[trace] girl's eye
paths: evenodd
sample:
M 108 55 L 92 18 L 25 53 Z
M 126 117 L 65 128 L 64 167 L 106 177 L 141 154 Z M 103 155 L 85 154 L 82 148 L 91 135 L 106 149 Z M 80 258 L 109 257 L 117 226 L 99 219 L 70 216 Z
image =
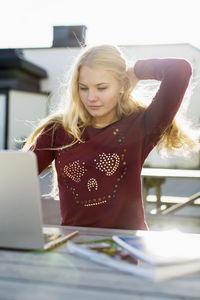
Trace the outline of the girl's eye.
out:
M 108 87 L 99 87 L 98 90 L 104 90 Z

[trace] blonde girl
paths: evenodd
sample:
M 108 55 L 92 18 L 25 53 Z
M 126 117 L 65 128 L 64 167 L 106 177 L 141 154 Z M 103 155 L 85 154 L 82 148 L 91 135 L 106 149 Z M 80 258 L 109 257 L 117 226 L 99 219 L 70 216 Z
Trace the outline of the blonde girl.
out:
M 118 48 L 112 45 L 102 45 L 83 49 L 73 66 L 65 101 L 66 105 L 63 111 L 48 117 L 29 138 L 23 150 L 31 149 L 37 155 L 39 174 L 54 161 L 56 170 L 60 203 L 61 225 L 89 226 L 96 227 L 134 229 L 147 229 L 143 207 L 141 181 L 141 171 L 144 161 L 150 152 L 156 145 L 172 150 L 184 148 L 192 149 L 197 144 L 176 126 L 174 118 L 180 106 L 191 76 L 191 66 L 186 60 L 171 58 L 138 60 L 132 68 L 128 68 L 122 53 Z M 149 79 L 161 81 L 160 87 L 150 105 L 146 107 L 140 103 L 133 100 L 131 94 L 133 89 L 139 80 L 151 80 Z

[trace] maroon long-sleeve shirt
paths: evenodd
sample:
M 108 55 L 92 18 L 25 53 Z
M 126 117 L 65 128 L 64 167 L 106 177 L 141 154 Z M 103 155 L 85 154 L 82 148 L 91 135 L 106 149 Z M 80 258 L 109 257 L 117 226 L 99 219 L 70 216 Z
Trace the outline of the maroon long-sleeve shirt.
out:
M 98 129 L 90 126 L 85 129 L 83 137 L 84 142 L 62 150 L 54 150 L 72 142 L 72 138 L 64 130 L 60 125 L 53 134 L 51 130 L 46 130 L 39 137 L 34 151 L 37 155 L 39 172 L 43 170 L 55 159 L 58 181 L 62 225 L 90 226 L 95 227 L 132 229 L 147 229 L 144 214 L 141 184 L 141 171 L 144 161 L 149 153 L 157 143 L 163 130 L 171 123 L 181 103 L 191 75 L 191 68 L 189 63 L 182 59 L 150 59 L 146 60 L 139 60 L 134 67 L 134 72 L 139 79 L 155 79 L 161 81 L 161 85 L 152 102 L 144 111 L 132 114 L 104 128 Z

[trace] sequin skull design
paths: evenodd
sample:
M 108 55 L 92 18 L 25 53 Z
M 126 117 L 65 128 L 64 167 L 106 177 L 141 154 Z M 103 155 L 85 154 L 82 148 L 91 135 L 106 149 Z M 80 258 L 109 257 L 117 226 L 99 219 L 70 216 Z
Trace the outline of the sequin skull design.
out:
M 61 157 L 59 157 L 58 162 L 63 179 L 64 185 L 68 190 L 77 205 L 79 205 L 87 207 L 91 207 L 102 204 L 105 204 L 115 199 L 117 191 L 127 171 L 126 154 L 126 148 L 120 147 L 119 152 L 103 152 L 99 153 L 96 157 L 90 157 L 85 161 L 80 160 L 78 159 L 66 164 L 61 166 Z M 121 147 L 125 140 L 125 136 L 121 134 L 118 128 L 112 132 L 115 139 Z M 68 148 L 64 150 L 61 155 L 60 151 L 58 156 L 63 155 L 63 162 L 65 159 L 65 152 L 71 150 Z M 105 182 L 108 183 L 106 190 L 104 187 Z M 94 174 L 91 178 L 88 174 Z
M 90 207 L 106 203 L 112 200 L 116 197 L 117 190 L 126 173 L 127 169 L 125 158 L 126 153 L 126 149 L 122 149 L 119 153 L 108 153 L 104 152 L 100 153 L 97 157 L 91 159 L 91 161 L 81 162 L 83 161 L 77 160 L 73 161 L 61 168 L 62 172 L 63 180 L 66 187 L 72 195 L 77 205 L 82 205 L 86 207 Z M 98 178 L 86 176 L 89 168 L 95 169 L 97 171 L 92 173 L 96 175 L 96 172 L 100 172 L 97 177 Z M 109 183 L 110 188 L 110 192 L 104 190 L 104 186 L 103 185 L 105 181 Z M 81 195 L 84 195 L 84 200 L 82 199 Z M 117 174 L 117 177 L 112 175 Z

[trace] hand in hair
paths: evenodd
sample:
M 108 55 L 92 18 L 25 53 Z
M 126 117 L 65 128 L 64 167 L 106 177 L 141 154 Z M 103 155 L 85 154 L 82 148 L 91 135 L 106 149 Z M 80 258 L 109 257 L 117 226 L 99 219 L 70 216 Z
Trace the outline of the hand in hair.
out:
M 127 74 L 132 86 L 132 88 L 134 88 L 138 82 L 139 80 L 139 78 L 137 78 L 134 71 L 134 67 L 129 68 L 127 70 Z

